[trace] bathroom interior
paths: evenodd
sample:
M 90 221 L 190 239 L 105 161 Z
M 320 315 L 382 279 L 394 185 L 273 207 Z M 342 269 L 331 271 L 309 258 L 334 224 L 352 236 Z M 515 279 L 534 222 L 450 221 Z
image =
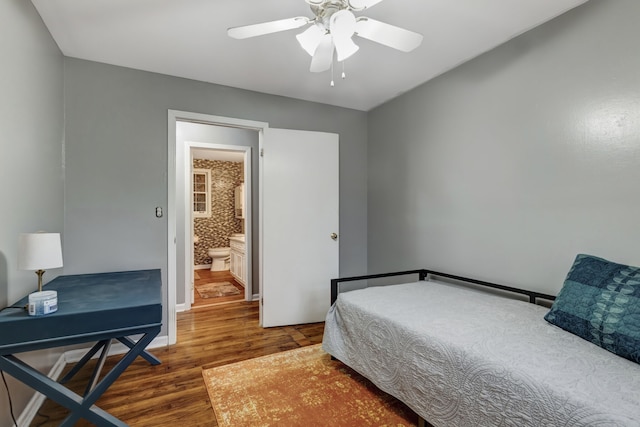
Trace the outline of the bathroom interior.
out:
M 204 149 L 192 149 L 192 180 L 193 263 L 194 279 L 193 308 L 243 300 L 245 293 L 244 288 L 246 284 L 245 242 L 244 179 L 244 155 L 239 152 Z

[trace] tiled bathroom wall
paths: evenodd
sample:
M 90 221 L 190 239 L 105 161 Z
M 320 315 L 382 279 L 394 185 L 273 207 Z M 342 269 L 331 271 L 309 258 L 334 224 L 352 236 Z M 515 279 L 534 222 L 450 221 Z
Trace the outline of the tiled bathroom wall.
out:
M 199 237 L 199 242 L 194 245 L 194 265 L 201 265 L 210 264 L 211 260 L 207 254 L 208 248 L 221 247 L 229 247 L 229 236 L 234 233 L 243 233 L 243 220 L 235 218 L 234 204 L 235 200 L 235 189 L 243 180 L 243 163 L 211 160 L 194 159 L 193 164 L 194 169 L 209 169 L 211 173 L 210 189 L 211 193 L 211 218 L 194 218 L 194 234 Z

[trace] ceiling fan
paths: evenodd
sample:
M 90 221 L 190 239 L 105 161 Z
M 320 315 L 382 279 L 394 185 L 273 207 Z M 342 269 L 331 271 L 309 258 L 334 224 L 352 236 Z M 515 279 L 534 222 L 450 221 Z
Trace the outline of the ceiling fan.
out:
M 295 36 L 303 48 L 312 58 L 310 72 L 322 72 L 328 70 L 332 65 L 335 51 L 337 61 L 341 62 L 353 55 L 359 48 L 352 39 L 354 35 L 407 53 L 419 46 L 423 39 L 422 35 L 411 31 L 362 16 L 356 17 L 353 12 L 359 12 L 371 7 L 383 0 L 305 0 L 310 6 L 315 18 L 297 17 L 237 27 L 228 28 L 228 36 L 237 39 L 243 39 L 258 36 L 299 28 L 311 24 L 306 30 Z

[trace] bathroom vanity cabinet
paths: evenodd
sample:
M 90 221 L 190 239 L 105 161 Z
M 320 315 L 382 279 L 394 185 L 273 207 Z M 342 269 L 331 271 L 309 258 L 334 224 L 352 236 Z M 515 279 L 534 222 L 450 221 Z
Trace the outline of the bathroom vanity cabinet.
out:
M 235 279 L 244 286 L 246 283 L 247 273 L 246 269 L 247 269 L 245 260 L 246 256 L 245 252 L 246 248 L 244 237 L 231 237 L 230 239 L 230 272 Z

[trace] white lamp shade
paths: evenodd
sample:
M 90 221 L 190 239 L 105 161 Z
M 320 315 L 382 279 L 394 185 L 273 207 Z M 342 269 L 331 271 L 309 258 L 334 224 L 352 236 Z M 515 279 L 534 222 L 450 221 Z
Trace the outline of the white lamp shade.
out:
M 19 238 L 18 268 L 22 270 L 42 270 L 52 268 L 58 268 L 63 266 L 60 233 L 22 233 Z

